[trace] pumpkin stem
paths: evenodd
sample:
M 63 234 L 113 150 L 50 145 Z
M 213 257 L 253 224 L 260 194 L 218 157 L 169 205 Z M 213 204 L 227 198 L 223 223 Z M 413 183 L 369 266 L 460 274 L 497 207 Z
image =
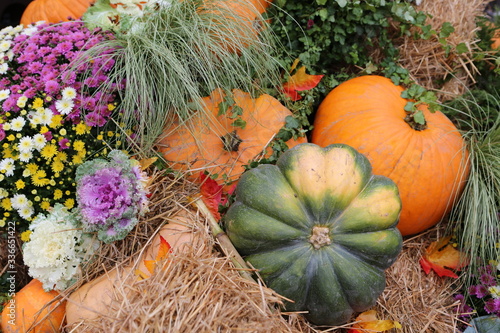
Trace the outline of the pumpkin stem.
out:
M 224 150 L 228 151 L 229 152 L 236 152 L 239 150 L 239 146 L 242 141 L 242 139 L 237 135 L 236 130 L 233 131 L 228 133 L 220 137 L 222 141 Z
M 312 230 L 312 234 L 310 238 L 309 237 L 309 241 L 313 246 L 316 250 L 319 249 L 324 246 L 331 244 L 332 242 L 329 236 L 330 230 L 328 227 L 316 226 L 314 226 Z

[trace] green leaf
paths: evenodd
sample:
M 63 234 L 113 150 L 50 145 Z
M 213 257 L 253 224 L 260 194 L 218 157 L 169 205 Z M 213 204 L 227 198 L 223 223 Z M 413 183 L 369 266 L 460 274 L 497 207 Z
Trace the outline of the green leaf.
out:
M 450 22 L 444 22 L 439 33 L 439 37 L 444 38 L 451 36 L 449 35 L 455 31 L 455 29 Z
M 425 125 L 426 121 L 425 120 L 424 113 L 423 115 L 422 111 L 418 110 L 413 114 L 413 118 L 416 123 L 423 125 Z
M 244 119 L 239 118 L 237 119 L 232 123 L 231 122 L 231 126 L 236 127 L 238 127 L 244 129 L 246 126 L 246 121 L 242 120 Z
M 464 43 L 459 43 L 456 47 L 456 51 L 460 54 L 467 53 L 469 50 L 466 44 Z
M 336 0 L 337 4 L 342 8 L 344 8 L 347 4 L 347 0 Z

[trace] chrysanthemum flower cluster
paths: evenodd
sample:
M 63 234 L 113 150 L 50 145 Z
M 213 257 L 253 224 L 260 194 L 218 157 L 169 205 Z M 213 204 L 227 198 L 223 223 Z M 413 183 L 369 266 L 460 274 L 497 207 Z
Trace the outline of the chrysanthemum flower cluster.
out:
M 96 159 L 88 161 L 78 167 L 76 172 L 77 190 L 77 200 L 78 204 L 75 209 L 83 226 L 84 230 L 91 231 L 97 231 L 99 239 L 106 243 L 123 239 L 138 222 L 138 217 L 144 214 L 147 210 L 148 199 L 146 186 L 148 177 L 141 169 L 140 164 L 137 160 L 131 159 L 123 151 L 113 150 L 108 155 L 108 159 Z
M 461 294 L 454 297 L 461 302 L 459 312 L 465 314 L 466 320 L 471 314 L 488 315 L 495 315 L 500 317 L 500 264 L 496 265 L 490 264 L 482 267 L 480 269 L 477 276 L 477 284 L 469 286 L 467 292 L 469 296 L 468 300 L 463 294 Z M 466 304 L 469 300 L 470 304 Z
M 19 231 L 27 230 L 31 220 L 40 212 L 45 212 L 59 202 L 70 209 L 75 205 L 75 193 L 76 183 L 74 178 L 75 168 L 89 158 L 105 154 L 107 145 L 104 140 L 117 136 L 115 132 L 104 129 L 118 103 L 115 86 L 112 91 L 103 91 L 98 87 L 107 80 L 114 63 L 113 59 L 104 55 L 89 62 L 78 62 L 77 67 L 72 65 L 82 52 L 103 39 L 113 37 L 107 34 L 90 32 L 81 22 L 73 21 L 55 25 L 42 24 L 26 27 L 8 27 L 0 30 L 0 227 L 4 226 L 7 220 L 17 221 Z M 121 144 L 117 138 L 113 144 Z
M 37 215 L 30 227 L 32 231 L 29 242 L 24 243 L 23 250 L 23 258 L 25 263 L 29 268 L 29 275 L 41 281 L 45 290 L 48 291 L 53 289 L 60 290 L 64 290 L 77 280 L 78 276 L 78 271 L 83 263 L 91 259 L 93 254 L 99 248 L 99 243 L 89 234 L 83 232 L 73 214 L 68 211 L 64 206 L 58 203 L 54 207 L 48 215 L 42 214 Z

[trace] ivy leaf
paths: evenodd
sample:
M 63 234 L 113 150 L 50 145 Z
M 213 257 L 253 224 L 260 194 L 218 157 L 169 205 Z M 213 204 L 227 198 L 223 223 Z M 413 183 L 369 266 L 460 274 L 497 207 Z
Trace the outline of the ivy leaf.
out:
M 420 260 L 419 263 L 426 274 L 430 274 L 431 269 L 441 277 L 447 276 L 446 277 L 458 278 L 458 275 L 453 270 L 459 270 L 467 265 L 468 261 L 465 254 L 459 251 L 450 244 L 451 236 L 448 236 L 431 243 Z
M 400 323 L 396 321 L 388 320 L 378 320 L 376 310 L 369 310 L 357 315 L 359 316 L 355 319 L 356 323 L 350 328 L 349 327 L 348 333 L 360 333 L 369 331 L 370 332 L 383 332 L 395 328 L 400 328 L 402 327 Z
M 294 101 L 300 100 L 302 97 L 296 91 L 303 91 L 312 89 L 316 87 L 322 79 L 324 75 L 311 75 L 306 73 L 306 68 L 307 67 L 303 66 L 298 69 L 296 73 L 289 78 L 288 82 L 284 83 L 282 88 L 285 94 L 286 94 Z M 294 66 L 291 67 L 294 68 Z
M 238 118 L 230 124 L 232 125 L 230 126 L 236 127 L 240 127 L 238 128 L 244 129 L 246 126 L 246 121 L 240 118 Z

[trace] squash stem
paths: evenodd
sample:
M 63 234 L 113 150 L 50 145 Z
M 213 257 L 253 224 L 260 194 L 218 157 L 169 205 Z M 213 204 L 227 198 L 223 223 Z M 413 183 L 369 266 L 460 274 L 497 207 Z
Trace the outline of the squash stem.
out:
M 238 270 L 242 277 L 248 280 L 257 283 L 249 272 L 252 270 L 248 266 L 244 260 L 240 255 L 232 243 L 227 235 L 220 226 L 218 222 L 211 213 L 209 209 L 201 199 L 202 198 L 197 198 L 194 202 L 194 204 L 207 219 L 213 235 L 219 243 L 225 255 L 229 257 L 233 264 Z

